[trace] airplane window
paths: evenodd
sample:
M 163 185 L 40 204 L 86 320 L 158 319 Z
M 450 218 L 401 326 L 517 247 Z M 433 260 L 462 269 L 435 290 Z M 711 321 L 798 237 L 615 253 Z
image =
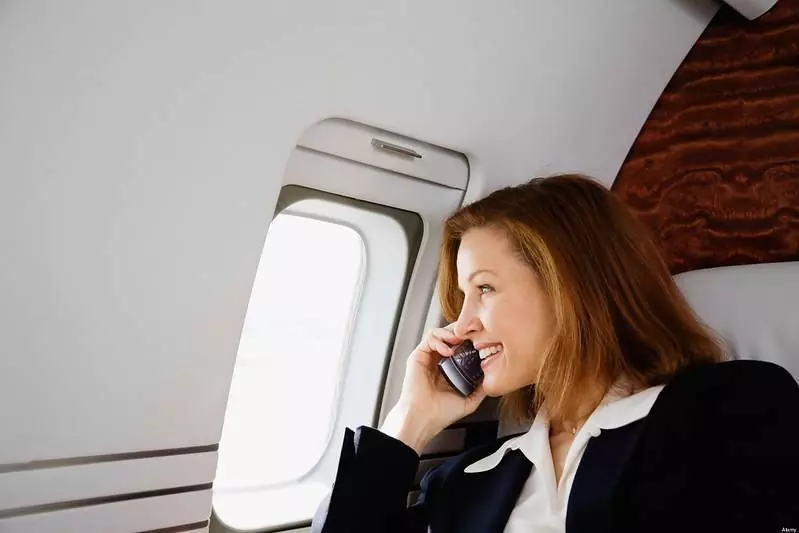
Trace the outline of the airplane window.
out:
M 356 231 L 342 224 L 283 212 L 275 217 L 269 229 L 246 317 L 234 370 L 222 435 L 215 487 L 219 489 L 241 489 L 282 484 L 298 479 L 315 466 L 326 448 L 336 413 L 337 389 L 349 339 L 349 330 L 358 302 L 365 266 L 364 242 Z M 276 434 L 293 435 L 289 438 L 276 438 Z
M 394 390 L 388 380 L 393 352 L 405 354 L 417 343 L 431 304 L 441 220 L 460 203 L 463 190 L 452 185 L 464 182 L 468 171 L 462 156 L 444 157 L 464 174 L 448 172 L 436 165 L 423 179 L 381 168 L 373 158 L 371 134 L 358 136 L 369 148 L 356 155 L 367 156 L 367 164 L 299 146 L 292 152 L 263 249 L 243 327 L 221 437 L 210 531 L 217 533 L 305 528 L 320 502 L 331 489 L 346 428 L 378 424 L 383 399 Z M 347 135 L 325 130 L 333 140 L 348 139 Z M 432 175 L 446 177 L 446 187 L 432 180 Z M 424 145 L 431 162 L 436 149 Z

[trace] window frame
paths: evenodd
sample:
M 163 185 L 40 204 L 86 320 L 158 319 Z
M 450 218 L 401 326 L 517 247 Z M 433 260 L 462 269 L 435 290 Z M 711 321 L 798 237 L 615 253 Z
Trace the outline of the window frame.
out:
M 310 190 L 319 195 L 333 195 L 340 201 L 348 198 L 355 202 L 368 202 L 375 210 L 385 209 L 391 219 L 398 209 L 420 219 L 421 235 L 409 236 L 407 263 L 402 265 L 404 273 L 402 282 L 394 298 L 394 311 L 389 318 L 392 325 L 380 357 L 371 356 L 377 370 L 366 380 L 356 380 L 354 375 L 370 352 L 362 345 L 364 336 L 359 330 L 364 327 L 355 325 L 350 346 L 353 350 L 347 358 L 340 389 L 344 392 L 336 396 L 339 406 L 326 448 L 320 460 L 309 473 L 286 489 L 294 489 L 303 484 L 309 486 L 309 494 L 323 485 L 325 494 L 335 475 L 345 428 L 361 425 L 378 426 L 386 399 L 384 395 L 390 368 L 396 368 L 398 359 L 402 364 L 415 345 L 429 319 L 430 304 L 434 290 L 441 226 L 445 218 L 460 205 L 464 194 L 461 189 L 449 187 L 363 164 L 298 146 L 291 154 L 286 168 L 284 188 L 294 186 Z M 305 519 L 245 531 L 282 531 L 308 526 L 311 516 Z M 242 531 L 225 525 L 217 516 L 215 500 L 211 531 Z M 281 190 L 275 216 L 294 203 L 285 200 Z M 362 236 L 368 255 L 370 251 L 369 237 L 365 236 L 361 228 L 354 228 Z M 391 369 L 392 381 L 401 385 L 402 375 Z M 367 254 L 366 269 L 368 276 L 372 263 Z M 364 290 L 368 291 L 369 281 L 364 281 Z

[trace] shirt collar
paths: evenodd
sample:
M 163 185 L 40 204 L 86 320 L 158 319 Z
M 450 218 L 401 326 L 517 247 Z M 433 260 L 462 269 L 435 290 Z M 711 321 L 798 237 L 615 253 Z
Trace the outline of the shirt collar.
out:
M 624 382 L 620 380 L 614 384 L 580 430 L 580 432 L 586 432 L 592 437 L 597 437 L 602 429 L 615 429 L 631 423 L 647 416 L 664 386 L 660 385 L 648 388 L 631 395 L 624 394 Z M 535 465 L 540 464 L 548 450 L 549 424 L 546 408 L 546 402 L 543 403 L 537 414 L 530 429 L 525 433 L 506 441 L 493 453 L 471 464 L 464 469 L 464 473 L 474 473 L 487 471 L 496 467 L 508 451 L 518 449 Z
M 631 395 L 621 395 L 614 392 L 608 393 L 589 419 L 593 427 L 604 429 L 614 429 L 624 426 L 647 416 L 664 386 L 660 385 L 648 388 Z
M 471 464 L 464 469 L 464 473 L 475 473 L 488 471 L 496 467 L 504 457 L 506 453 L 512 450 L 520 449 L 519 442 L 525 437 L 527 437 L 532 429 L 526 433 L 510 439 L 505 442 L 493 453 Z

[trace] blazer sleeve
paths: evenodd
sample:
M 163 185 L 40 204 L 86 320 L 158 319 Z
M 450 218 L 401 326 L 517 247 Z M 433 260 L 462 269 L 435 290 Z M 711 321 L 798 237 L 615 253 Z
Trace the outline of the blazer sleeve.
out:
M 427 473 L 422 481 L 420 497 L 412 507 L 407 507 L 407 498 L 415 477 L 419 463 L 419 457 L 415 451 L 400 441 L 372 428 L 362 426 L 353 431 L 347 428 L 345 436 L 337 473 L 332 492 L 319 507 L 313 519 L 311 529 L 312 533 L 362 533 L 379 531 L 385 533 L 424 533 L 428 530 L 427 503 L 431 475 L 435 470 Z

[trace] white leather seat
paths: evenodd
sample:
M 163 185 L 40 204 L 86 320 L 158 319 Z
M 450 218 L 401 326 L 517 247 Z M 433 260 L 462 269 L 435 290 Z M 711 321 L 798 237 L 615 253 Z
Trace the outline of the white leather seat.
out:
M 716 331 L 725 343 L 730 356 L 736 359 L 754 359 L 774 362 L 786 368 L 799 380 L 799 262 L 779 263 L 726 267 L 687 272 L 674 277 L 693 309 L 705 323 Z

